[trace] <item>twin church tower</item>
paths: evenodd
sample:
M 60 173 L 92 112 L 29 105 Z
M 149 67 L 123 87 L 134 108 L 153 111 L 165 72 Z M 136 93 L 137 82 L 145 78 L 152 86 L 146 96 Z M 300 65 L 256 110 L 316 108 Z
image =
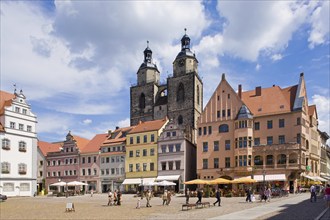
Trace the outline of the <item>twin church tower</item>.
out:
M 198 61 L 190 49 L 190 37 L 185 33 L 181 40 L 181 50 L 176 57 L 173 63 L 173 76 L 168 77 L 166 84 L 160 84 L 160 73 L 157 67 L 153 62 L 152 57 L 152 52 L 148 45 L 144 52 L 144 60 L 137 72 L 137 85 L 130 87 L 130 124 L 135 125 L 142 121 L 149 121 L 163 119 L 167 116 L 169 120 L 173 120 L 175 122 L 185 130 L 187 136 L 191 142 L 195 144 L 195 135 L 197 127 L 197 121 L 202 112 L 203 104 L 203 85 L 202 81 L 198 75 Z

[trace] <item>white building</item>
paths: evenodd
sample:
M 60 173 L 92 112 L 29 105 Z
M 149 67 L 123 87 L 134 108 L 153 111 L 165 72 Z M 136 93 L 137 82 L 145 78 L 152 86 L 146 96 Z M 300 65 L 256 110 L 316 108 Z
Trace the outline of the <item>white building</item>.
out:
M 0 91 L 0 138 L 1 142 L 0 157 L 1 168 L 0 177 L 0 194 L 4 194 L 8 196 L 33 196 L 36 191 L 37 185 L 37 137 L 36 128 L 37 118 L 31 111 L 30 105 L 26 103 L 26 98 L 21 89 L 20 93 L 16 93 L 16 88 L 14 94 Z

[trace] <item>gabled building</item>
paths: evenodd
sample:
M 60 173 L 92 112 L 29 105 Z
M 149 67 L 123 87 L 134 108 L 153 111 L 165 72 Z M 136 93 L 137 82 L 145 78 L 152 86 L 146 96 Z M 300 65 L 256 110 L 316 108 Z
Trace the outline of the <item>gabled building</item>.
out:
M 21 89 L 19 93 L 15 90 L 13 94 L 0 90 L 0 138 L 1 142 L 0 155 L 1 170 L 0 175 L 0 194 L 4 194 L 8 196 L 33 196 L 37 191 L 37 134 L 36 129 L 37 117 L 31 112 L 31 107 L 27 102 L 26 98 Z
M 166 117 L 165 119 L 141 122 L 134 127 L 131 131 L 127 133 L 126 144 L 126 154 L 125 167 L 126 177 L 123 184 L 127 186 L 126 190 L 130 191 L 134 191 L 138 190 L 138 186 L 147 182 L 153 182 L 157 178 L 158 162 L 158 149 L 157 145 L 158 139 L 160 135 L 168 121 Z
M 66 136 L 66 140 L 62 142 L 56 142 L 62 145 L 62 147 L 59 151 L 55 152 L 47 152 L 46 175 L 46 186 L 49 191 L 49 185 L 61 181 L 68 182 L 75 181 L 79 181 L 80 171 L 80 153 L 83 148 L 88 144 L 90 140 L 77 136 L 72 135 L 70 131 Z M 57 190 L 57 187 L 54 187 L 54 190 Z
M 127 133 L 131 131 L 135 127 L 128 127 L 122 128 L 116 127 L 116 131 L 108 131 L 109 134 L 107 138 L 102 144 L 100 148 L 100 167 L 101 171 L 100 175 L 100 179 L 102 187 L 102 192 L 107 192 L 111 189 L 112 191 L 116 190 L 124 190 L 123 186 L 122 184 L 125 178 L 125 165 L 126 143 L 126 139 Z
M 95 192 L 101 192 L 100 169 L 100 148 L 102 144 L 107 138 L 108 134 L 104 133 L 106 134 L 98 134 L 93 137 L 88 143 L 87 145 L 80 150 L 80 165 L 79 170 L 80 168 L 80 174 L 79 181 L 83 182 L 88 184 L 88 187 L 85 187 L 85 191 L 91 192 L 89 191 L 93 190 Z
M 266 181 L 287 189 L 293 192 L 296 188 L 299 180 L 306 178 L 316 179 L 320 174 L 320 144 L 317 130 L 318 122 L 316 106 L 309 106 L 306 90 L 306 84 L 302 72 L 297 85 L 281 88 L 275 85 L 269 88 L 258 87 L 254 90 L 243 92 L 240 84 L 237 94 L 226 80 L 224 75 L 201 115 L 198 125 L 197 170 L 199 178 L 208 179 L 214 179 L 220 176 L 230 179 L 246 176 L 251 176 L 261 182 Z
M 158 140 L 158 175 L 156 179 L 158 181 L 164 181 L 162 180 L 172 181 L 176 183 L 175 190 L 177 192 L 185 192 L 185 187 L 184 182 L 196 178 L 196 146 L 192 144 L 189 140 L 185 135 L 184 129 L 173 120 L 170 120 L 166 125 Z

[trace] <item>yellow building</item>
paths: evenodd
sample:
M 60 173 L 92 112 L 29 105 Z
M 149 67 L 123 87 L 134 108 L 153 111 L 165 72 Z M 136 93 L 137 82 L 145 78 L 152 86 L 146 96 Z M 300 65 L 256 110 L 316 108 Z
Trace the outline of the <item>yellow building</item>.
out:
M 226 80 L 223 74 L 222 79 L 205 108 L 198 122 L 197 155 L 197 172 L 199 177 L 203 179 L 213 179 L 220 177 L 231 179 L 247 176 L 251 176 L 262 184 L 266 182 L 270 185 L 287 189 L 293 192 L 305 180 L 325 180 L 320 177 L 320 140 L 317 129 L 318 119 L 315 105 L 309 106 L 306 89 L 306 85 L 303 73 L 301 73 L 298 84 L 284 88 L 274 85 L 268 88 L 257 87 L 253 90 L 243 92 L 240 84 L 236 93 Z
M 158 171 L 157 162 L 157 152 L 157 144 L 158 138 L 168 121 L 166 117 L 166 119 L 143 122 L 141 122 L 137 125 L 127 134 L 126 145 L 126 153 L 125 168 L 126 178 L 122 184 L 127 185 L 126 190 L 137 190 L 140 184 L 145 184 L 150 182 L 154 182 L 157 176 L 157 169 Z

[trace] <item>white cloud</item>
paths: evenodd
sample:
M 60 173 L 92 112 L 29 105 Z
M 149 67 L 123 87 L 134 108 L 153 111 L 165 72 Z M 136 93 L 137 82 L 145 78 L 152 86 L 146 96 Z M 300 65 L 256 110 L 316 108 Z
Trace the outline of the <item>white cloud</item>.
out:
M 330 2 L 328 1 L 321 1 L 321 5 L 318 6 L 314 11 L 311 17 L 311 21 L 312 29 L 308 40 L 310 43 L 308 47 L 313 48 L 318 45 L 326 43 L 329 43 L 329 37 L 330 17 L 330 6 L 329 8 Z
M 90 119 L 85 119 L 85 121 L 84 119 L 82 123 L 86 125 L 88 125 L 92 123 L 92 120 Z
M 312 104 L 315 104 L 317 107 L 317 111 L 319 122 L 319 130 L 327 132 L 329 135 L 330 133 L 330 111 L 329 113 L 330 105 L 330 99 L 329 94 L 326 96 L 316 94 L 312 96 Z
M 282 59 L 284 57 L 280 54 L 275 54 L 271 56 L 271 58 L 273 61 L 277 61 Z
M 261 67 L 262 66 L 258 63 L 255 68 L 258 72 L 259 71 Z

